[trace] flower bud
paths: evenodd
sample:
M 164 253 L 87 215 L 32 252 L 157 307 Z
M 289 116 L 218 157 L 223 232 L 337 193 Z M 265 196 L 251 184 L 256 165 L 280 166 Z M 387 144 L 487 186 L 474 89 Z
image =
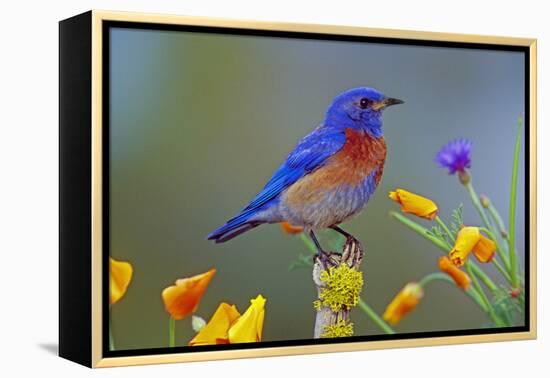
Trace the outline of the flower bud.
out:
M 491 203 L 490 199 L 485 195 L 483 194 L 482 193 L 479 197 L 481 204 L 485 209 L 489 208 Z
M 438 211 L 437 204 L 431 200 L 427 198 L 403 189 L 397 189 L 394 191 L 389 192 L 389 198 L 401 205 L 401 209 L 403 212 L 412 214 L 425 219 L 432 220 L 436 218 Z
M 459 180 L 462 185 L 467 185 L 470 183 L 471 179 L 469 173 L 465 170 L 463 171 L 459 171 L 458 176 L 459 176 Z
M 393 325 L 397 325 L 404 316 L 415 308 L 418 304 L 423 295 L 423 289 L 418 283 L 412 282 L 409 283 L 401 290 L 387 307 L 383 315 L 383 319 Z
M 457 267 L 450 261 L 448 257 L 444 256 L 441 256 L 438 261 L 438 263 L 440 270 L 447 274 L 452 278 L 456 285 L 464 290 L 466 290 L 470 287 L 471 281 L 468 275 Z

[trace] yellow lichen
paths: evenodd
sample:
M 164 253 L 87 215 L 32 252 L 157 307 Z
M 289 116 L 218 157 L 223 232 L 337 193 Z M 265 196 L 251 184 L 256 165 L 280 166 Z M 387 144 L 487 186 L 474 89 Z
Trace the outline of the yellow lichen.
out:
M 353 336 L 354 333 L 353 328 L 353 323 L 350 322 L 348 323 L 341 319 L 335 324 L 331 324 L 324 327 L 324 331 L 321 335 L 322 338 L 327 338 L 346 337 Z
M 320 300 L 317 300 L 313 301 L 313 306 L 315 310 L 320 311 L 321 307 L 321 302 Z
M 321 289 L 318 301 L 314 302 L 314 308 L 320 311 L 321 305 L 328 307 L 335 313 L 343 309 L 348 310 L 357 305 L 363 284 L 363 280 L 362 273 L 344 264 L 335 267 L 331 267 L 328 271 L 324 270 L 320 275 L 320 280 L 325 284 Z

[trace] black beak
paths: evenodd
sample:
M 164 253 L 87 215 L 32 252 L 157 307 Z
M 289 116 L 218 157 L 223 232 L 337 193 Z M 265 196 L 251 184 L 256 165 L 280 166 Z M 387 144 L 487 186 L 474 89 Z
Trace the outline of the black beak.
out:
M 386 107 L 399 104 L 403 104 L 404 102 L 405 101 L 395 98 L 390 98 L 388 97 L 383 100 L 384 107 Z

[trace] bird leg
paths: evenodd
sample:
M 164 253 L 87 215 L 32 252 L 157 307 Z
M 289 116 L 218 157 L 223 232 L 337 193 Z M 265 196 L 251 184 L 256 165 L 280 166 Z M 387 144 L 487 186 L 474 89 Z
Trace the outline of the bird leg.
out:
M 313 256 L 314 262 L 318 259 L 322 264 L 325 269 L 326 269 L 328 265 L 335 266 L 337 263 L 333 258 L 329 252 L 325 252 L 323 249 L 314 232 L 311 230 L 309 233 L 309 235 L 316 247 L 317 251 L 317 253 Z
M 346 242 L 345 242 L 342 254 L 342 259 L 344 259 L 345 260 L 349 258 L 350 245 L 354 245 L 359 243 L 355 237 L 346 231 L 339 227 L 339 226 L 334 225 L 329 227 L 342 235 L 346 238 Z M 363 248 L 359 247 L 356 249 L 360 252 L 355 255 L 360 256 L 359 258 L 362 259 L 362 249 Z M 352 258 L 351 264 L 355 264 L 355 260 L 353 259 Z
M 352 235 L 344 230 L 338 226 L 336 225 L 332 225 L 334 226 L 330 226 L 330 228 L 336 231 L 342 235 L 346 237 L 346 239 L 350 238 L 354 238 L 353 235 Z

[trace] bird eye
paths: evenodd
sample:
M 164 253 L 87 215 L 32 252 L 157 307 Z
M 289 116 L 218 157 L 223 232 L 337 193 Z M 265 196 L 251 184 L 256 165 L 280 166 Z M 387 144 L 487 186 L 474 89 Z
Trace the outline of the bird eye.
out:
M 362 109 L 366 109 L 371 103 L 371 101 L 367 98 L 362 98 L 359 104 Z

